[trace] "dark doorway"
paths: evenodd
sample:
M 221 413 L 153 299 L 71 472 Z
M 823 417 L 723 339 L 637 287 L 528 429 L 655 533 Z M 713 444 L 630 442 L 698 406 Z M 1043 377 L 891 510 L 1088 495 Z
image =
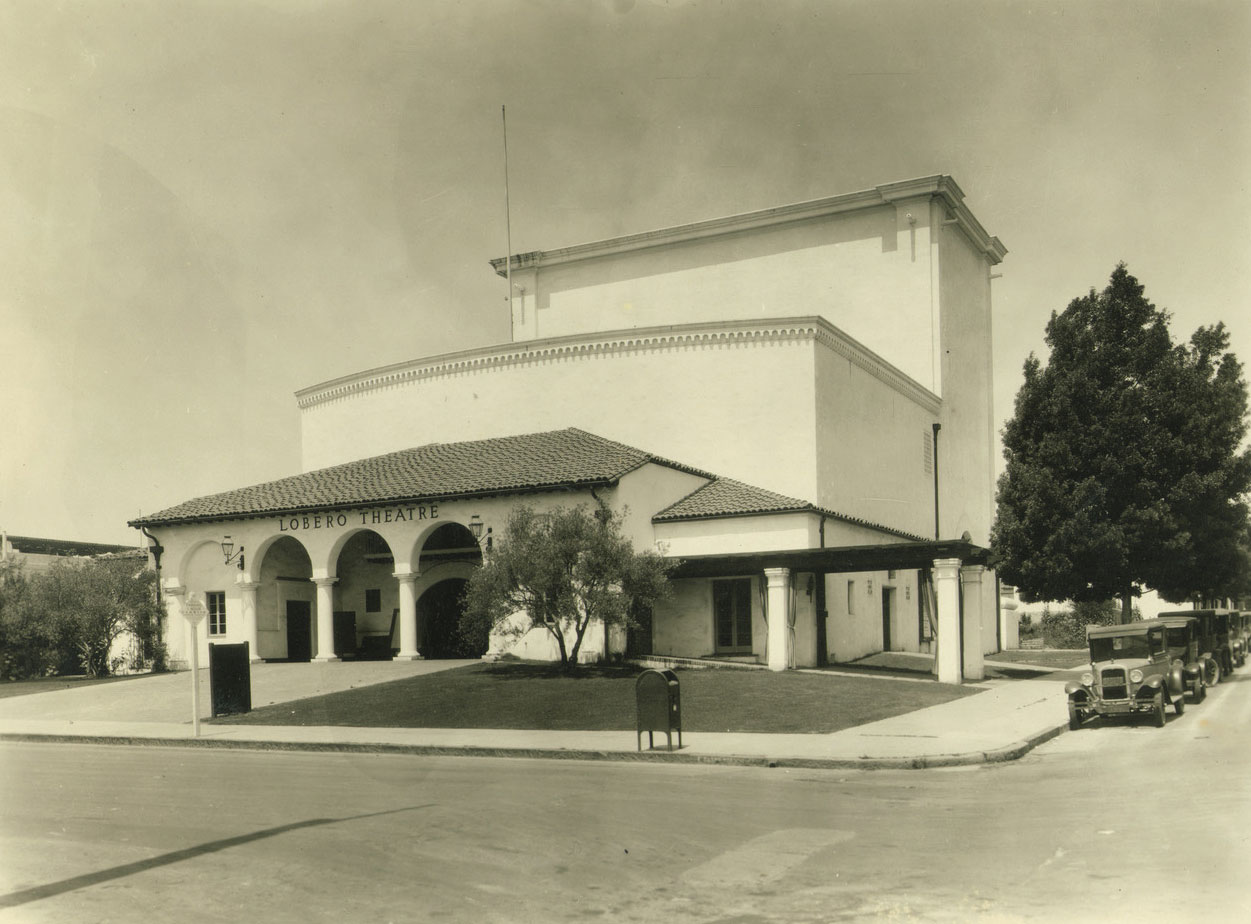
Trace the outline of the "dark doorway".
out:
M 883 651 L 886 652 L 892 650 L 891 623 L 893 604 L 893 588 L 882 587 L 882 615 Z
M 487 650 L 489 640 L 485 637 L 468 640 L 463 638 L 460 631 L 460 620 L 464 605 L 463 596 L 467 581 L 462 579 L 449 579 L 436 584 L 424 593 L 418 602 L 418 622 L 424 629 L 420 653 L 427 659 L 445 659 L 480 658 Z
M 312 656 L 311 623 L 311 602 L 290 600 L 286 606 L 287 638 L 287 659 L 291 661 L 310 661 Z
M 653 654 L 652 619 L 652 612 L 650 607 L 634 607 L 632 614 L 636 624 L 627 627 L 626 651 L 626 657 L 635 657 Z
M 752 641 L 751 578 L 713 581 L 714 634 L 715 648 L 718 653 L 752 653 Z

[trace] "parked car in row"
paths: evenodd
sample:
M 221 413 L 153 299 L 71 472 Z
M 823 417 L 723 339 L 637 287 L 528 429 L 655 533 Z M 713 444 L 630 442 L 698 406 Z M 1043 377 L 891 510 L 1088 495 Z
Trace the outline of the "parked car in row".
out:
M 1165 706 L 1171 704 L 1178 715 L 1184 712 L 1186 688 L 1183 663 L 1172 659 L 1166 641 L 1166 624 L 1158 619 L 1111 626 L 1093 626 L 1088 629 L 1091 669 L 1078 680 L 1066 684 L 1070 729 L 1078 729 L 1090 716 L 1149 714 L 1157 727 L 1165 726 Z
M 1234 621 L 1230 616 L 1239 616 L 1239 612 L 1222 609 L 1200 609 L 1185 611 L 1172 611 L 1161 613 L 1159 618 L 1192 617 L 1196 620 L 1200 655 L 1208 655 L 1213 663 L 1206 665 L 1205 681 L 1209 687 L 1219 682 L 1222 676 L 1232 674 L 1237 662 L 1234 645 Z M 1240 645 L 1238 650 L 1243 652 L 1244 646 Z
M 1213 662 L 1210 655 L 1199 650 L 1198 621 L 1194 616 L 1161 616 L 1158 621 L 1165 625 L 1165 643 L 1169 657 L 1174 665 L 1180 664 L 1184 683 L 1194 702 L 1200 702 L 1206 697 L 1207 677 L 1213 676 Z M 1219 673 L 1214 674 L 1219 680 Z
M 1206 688 L 1215 685 L 1244 663 L 1251 645 L 1251 613 L 1217 609 L 1163 612 L 1158 618 L 1110 626 L 1090 626 L 1087 631 L 1092 669 L 1066 685 L 1070 729 L 1077 729 L 1091 716 L 1148 714 L 1159 728 L 1165 724 L 1165 706 L 1171 704 L 1177 714 L 1183 713 L 1187 691 L 1196 704 L 1206 697 Z

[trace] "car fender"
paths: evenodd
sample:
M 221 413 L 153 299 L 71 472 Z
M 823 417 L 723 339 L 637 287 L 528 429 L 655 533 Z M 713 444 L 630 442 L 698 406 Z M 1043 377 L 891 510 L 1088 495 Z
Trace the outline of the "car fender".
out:
M 1160 676 L 1152 676 L 1141 682 L 1135 694 L 1136 698 L 1151 698 L 1162 689 L 1163 685 L 1162 680 Z
M 1084 701 L 1090 697 L 1090 690 L 1083 684 L 1079 681 L 1068 681 L 1065 686 L 1065 693 L 1068 698 L 1080 701 Z
M 1178 664 L 1168 673 L 1168 688 L 1171 695 L 1176 696 L 1184 693 L 1185 687 L 1185 681 L 1182 668 Z

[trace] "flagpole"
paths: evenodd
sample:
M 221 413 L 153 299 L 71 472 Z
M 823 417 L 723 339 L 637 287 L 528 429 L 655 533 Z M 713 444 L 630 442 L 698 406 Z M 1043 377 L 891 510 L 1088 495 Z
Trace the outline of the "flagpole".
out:
M 510 328 L 510 340 L 515 339 L 514 322 L 512 307 L 512 298 L 511 267 L 512 257 L 508 159 L 506 110 L 506 106 L 501 105 L 503 132 L 504 170 L 505 190 L 506 220 L 507 253 L 506 258 L 506 276 L 507 294 L 506 299 L 508 304 Z

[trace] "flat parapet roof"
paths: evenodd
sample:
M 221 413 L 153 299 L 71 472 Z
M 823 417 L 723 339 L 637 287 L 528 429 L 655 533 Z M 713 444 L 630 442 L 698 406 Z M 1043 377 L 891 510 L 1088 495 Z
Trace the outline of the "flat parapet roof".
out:
M 951 218 L 992 264 L 1000 263 L 1008 251 L 998 238 L 989 234 L 964 203 L 964 193 L 949 175 L 934 175 L 881 185 L 866 190 L 607 239 L 546 251 L 534 251 L 511 255 L 511 267 L 507 256 L 489 261 L 497 274 L 503 276 L 511 271 L 548 266 L 760 229 L 870 208 L 876 208 L 901 200 L 927 196 L 941 199 L 946 205 Z

